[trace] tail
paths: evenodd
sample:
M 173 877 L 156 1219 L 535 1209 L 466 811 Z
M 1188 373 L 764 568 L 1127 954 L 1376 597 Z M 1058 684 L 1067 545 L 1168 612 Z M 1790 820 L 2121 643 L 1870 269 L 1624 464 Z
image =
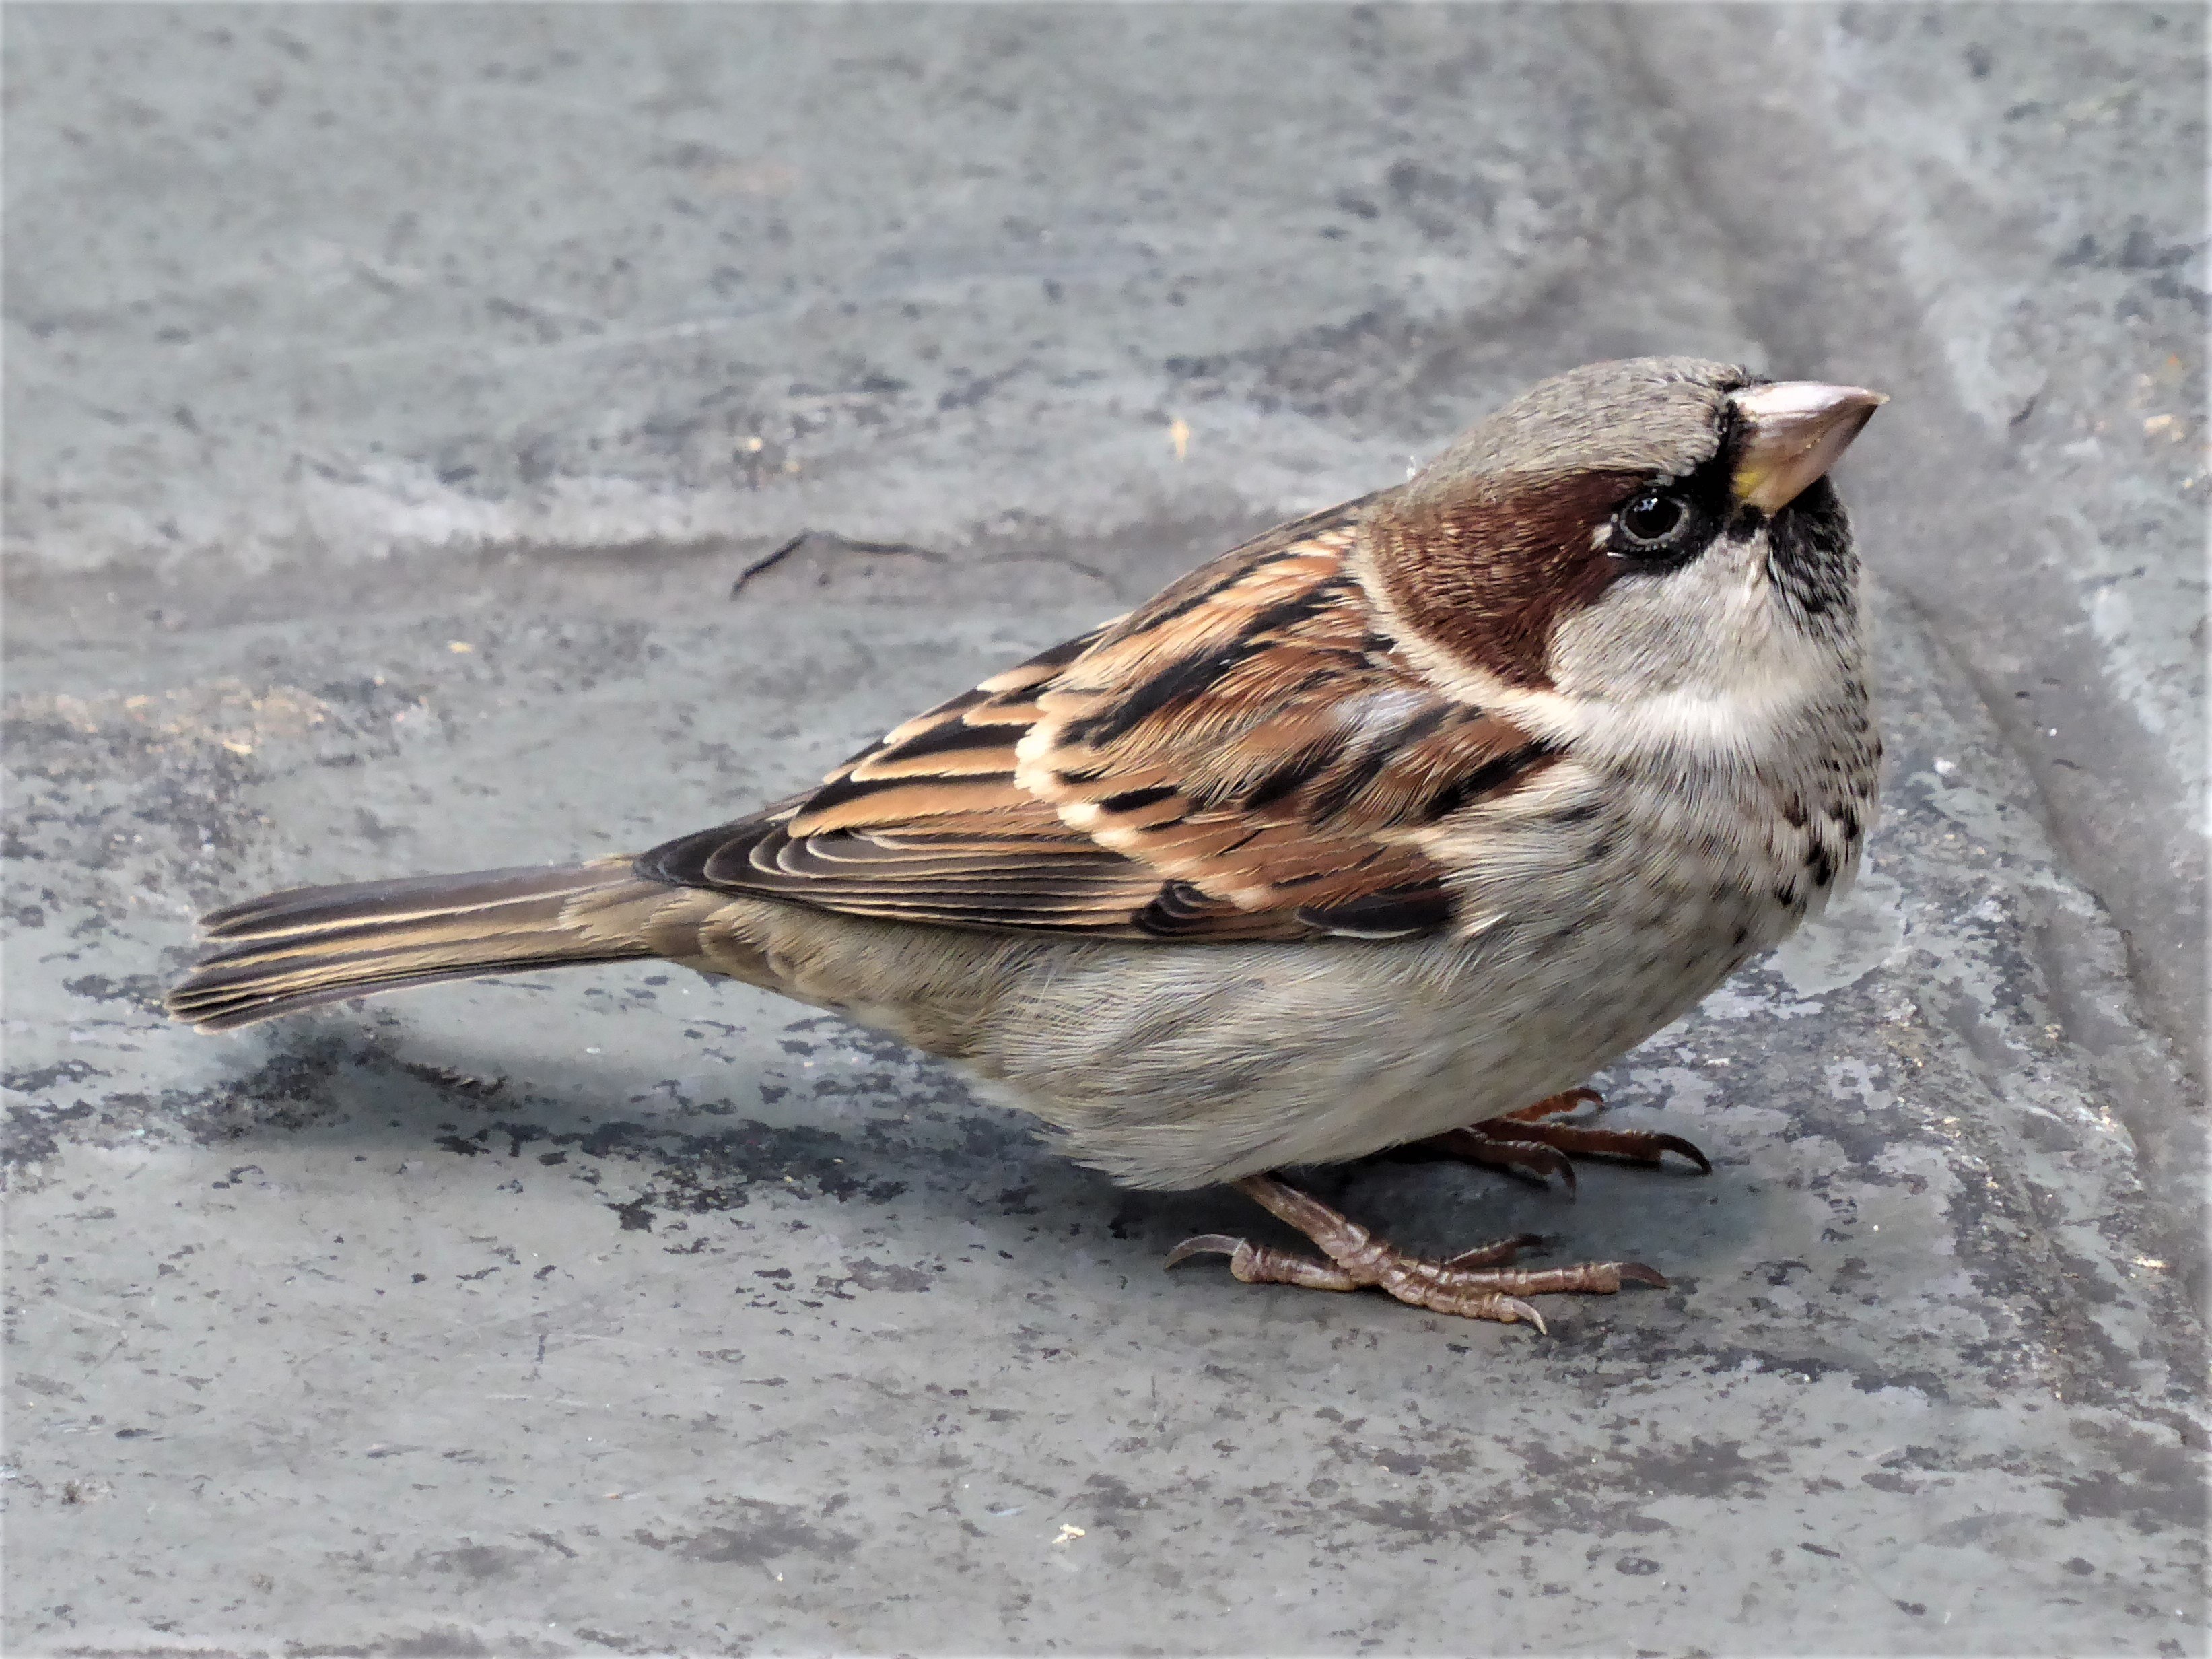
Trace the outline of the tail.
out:
M 498 971 L 638 959 L 659 954 L 651 941 L 651 916 L 672 896 L 670 888 L 637 877 L 628 857 L 578 866 L 509 869 L 303 889 L 269 895 L 209 914 L 201 924 L 216 946 L 166 997 L 171 1015 L 207 1030 L 224 1030 L 331 1000 Z

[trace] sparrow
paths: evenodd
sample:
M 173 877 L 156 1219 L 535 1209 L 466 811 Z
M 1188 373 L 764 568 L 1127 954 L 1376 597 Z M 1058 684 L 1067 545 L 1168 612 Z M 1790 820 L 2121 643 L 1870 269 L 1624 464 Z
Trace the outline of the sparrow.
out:
M 1367 1286 L 1439 1313 L 1545 1326 L 1529 1296 L 1667 1283 L 1640 1261 L 1517 1268 L 1525 1234 L 1442 1258 L 1407 1253 L 1284 1178 L 1281 1170 L 1393 1151 L 1572 1178 L 1570 1154 L 1711 1162 L 1680 1137 L 1558 1121 L 1596 1097 L 1581 1081 L 1677 1018 L 1820 909 L 1854 872 L 1875 809 L 1880 743 L 1870 710 L 1851 535 L 1827 472 L 1885 398 L 1851 386 L 1770 381 L 1719 362 L 1656 357 L 1595 363 L 1538 383 L 1480 422 L 1408 481 L 1279 526 L 1200 567 L 1138 609 L 1033 657 L 894 727 L 804 793 L 631 857 L 280 891 L 205 916 L 214 948 L 167 997 L 176 1018 L 217 1031 L 339 999 L 483 974 L 658 958 L 781 993 L 957 1062 L 988 1095 L 1035 1114 L 1068 1155 L 1137 1188 L 1234 1185 L 1311 1242 L 1311 1253 L 1212 1234 L 1185 1242 L 1168 1261 L 1219 1252 L 1237 1279 L 1345 1291 Z

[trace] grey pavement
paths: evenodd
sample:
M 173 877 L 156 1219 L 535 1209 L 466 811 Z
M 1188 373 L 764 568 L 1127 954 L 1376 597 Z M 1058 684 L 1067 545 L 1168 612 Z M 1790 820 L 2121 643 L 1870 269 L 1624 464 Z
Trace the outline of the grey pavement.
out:
M 5 29 L 7 708 L 5 1652 L 11 1654 L 1182 1653 L 2203 1654 L 2204 13 L 2190 8 L 148 8 L 13 5 Z M 1714 1176 L 1594 1168 L 1577 1203 L 1472 1171 L 1382 1164 L 1323 1177 L 1354 1213 L 1425 1247 L 1536 1230 L 1560 1260 L 1626 1253 L 1662 1266 L 1674 1288 L 1559 1307 L 1550 1337 L 1158 1265 L 1179 1237 L 1251 1224 L 1234 1195 L 1121 1194 L 895 1042 L 677 969 L 596 969 L 441 988 L 204 1039 L 158 1015 L 200 908 L 274 885 L 641 848 L 796 787 L 919 704 L 1121 608 L 1254 528 L 1385 483 L 1528 378 L 1598 356 L 1694 350 L 1892 392 L 1840 477 L 1872 566 L 1889 763 L 1871 871 L 1838 912 L 1601 1078 L 1619 1121 L 1686 1133 L 1716 1154 Z

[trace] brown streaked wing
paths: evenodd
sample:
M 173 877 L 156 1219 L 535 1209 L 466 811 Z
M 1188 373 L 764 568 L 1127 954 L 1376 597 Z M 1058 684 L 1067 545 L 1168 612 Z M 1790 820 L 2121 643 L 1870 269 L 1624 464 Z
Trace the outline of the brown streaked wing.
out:
M 1034 658 L 902 725 L 834 771 L 820 787 L 742 823 L 671 843 L 639 860 L 644 873 L 688 884 L 762 893 L 839 912 L 957 926 L 1186 939 L 1395 937 L 1431 930 L 1449 920 L 1449 897 L 1424 844 L 1438 820 L 1484 793 L 1514 786 L 1553 753 L 1501 719 L 1437 696 L 1397 659 L 1347 566 L 1364 501 L 1273 531 L 1192 574 L 1129 616 Z

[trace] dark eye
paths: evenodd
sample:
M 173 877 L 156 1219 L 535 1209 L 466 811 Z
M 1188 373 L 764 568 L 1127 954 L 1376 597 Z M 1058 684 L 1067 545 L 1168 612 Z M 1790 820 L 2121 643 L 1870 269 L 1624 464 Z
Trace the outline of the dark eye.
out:
M 1619 511 L 1614 520 L 1620 534 L 1616 547 L 1639 552 L 1670 550 L 1689 522 L 1690 514 L 1685 503 L 1672 492 L 1650 489 L 1637 495 Z

